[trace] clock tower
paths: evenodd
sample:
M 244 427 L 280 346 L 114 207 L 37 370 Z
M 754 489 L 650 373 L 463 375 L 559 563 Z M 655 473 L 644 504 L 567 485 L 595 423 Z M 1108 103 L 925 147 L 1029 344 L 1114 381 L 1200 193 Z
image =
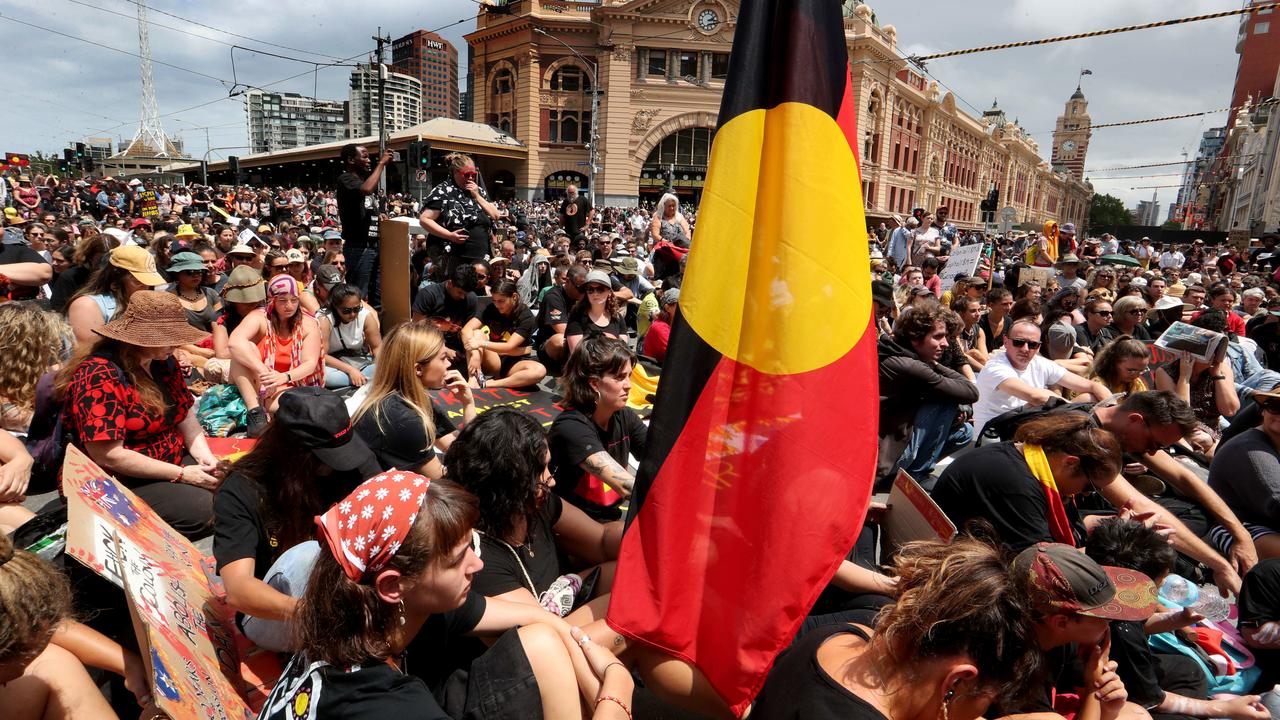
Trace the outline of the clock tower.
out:
M 1051 164 L 1054 169 L 1066 169 L 1078 182 L 1082 179 L 1087 149 L 1091 135 L 1091 120 L 1087 110 L 1087 101 L 1079 86 L 1066 103 L 1064 114 L 1059 116 L 1053 136 Z

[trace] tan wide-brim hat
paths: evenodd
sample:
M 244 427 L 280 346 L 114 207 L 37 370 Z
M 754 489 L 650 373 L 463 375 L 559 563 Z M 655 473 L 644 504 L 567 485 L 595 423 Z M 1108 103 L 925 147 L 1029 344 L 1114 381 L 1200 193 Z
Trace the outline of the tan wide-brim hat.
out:
M 168 347 L 197 343 L 209 337 L 209 333 L 192 327 L 187 321 L 186 313 L 175 294 L 144 290 L 133 293 L 123 314 L 93 331 L 102 336 L 136 346 L 153 348 Z

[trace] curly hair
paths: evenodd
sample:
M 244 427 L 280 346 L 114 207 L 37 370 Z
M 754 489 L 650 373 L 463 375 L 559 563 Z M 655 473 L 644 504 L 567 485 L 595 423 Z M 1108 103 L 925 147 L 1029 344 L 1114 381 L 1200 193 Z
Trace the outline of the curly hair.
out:
M 895 341 L 908 346 L 916 342 L 920 342 L 933 331 L 940 322 L 946 325 L 950 311 L 935 303 L 909 306 L 902 311 L 893 325 L 893 336 Z
M 903 545 L 895 560 L 899 591 L 897 601 L 883 608 L 876 619 L 872 647 L 888 660 L 886 673 L 911 672 L 913 667 L 934 658 L 968 657 L 981 671 L 972 689 L 973 696 L 995 692 L 1000 697 L 1020 697 L 1039 668 L 1040 656 L 1028 607 L 1027 589 L 1010 574 L 1008 561 L 994 546 L 961 536 L 949 545 L 936 542 L 916 542 Z
M 59 315 L 42 309 L 33 302 L 11 302 L 0 305 L 0 356 L 5 359 L 0 365 L 0 398 L 17 406 L 26 413 L 34 407 L 36 386 L 41 376 L 64 359 L 70 340 L 70 328 Z
M 513 408 L 499 407 L 486 412 L 465 426 L 446 454 L 444 463 L 449 477 L 478 497 L 480 510 L 477 528 L 489 536 L 499 539 L 508 539 L 521 518 L 531 524 L 536 517 L 539 504 L 539 485 L 546 468 L 548 445 L 546 437 L 537 421 Z
M 11 538 L 0 533 L 0 663 L 8 663 L 43 649 L 58 626 L 71 615 L 71 591 L 67 580 L 54 568 L 30 552 L 15 549 Z

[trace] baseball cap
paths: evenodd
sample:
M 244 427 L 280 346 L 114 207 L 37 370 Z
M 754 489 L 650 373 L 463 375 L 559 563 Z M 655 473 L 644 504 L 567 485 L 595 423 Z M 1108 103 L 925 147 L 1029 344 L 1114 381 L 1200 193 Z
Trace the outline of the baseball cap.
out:
M 329 264 L 327 265 L 322 265 L 317 269 L 315 277 L 315 282 L 326 290 L 330 290 L 335 286 L 343 281 L 342 275 L 336 266 Z
M 1076 229 L 1073 223 L 1066 223 L 1059 227 L 1059 233 L 1076 234 Z
M 328 229 L 323 232 L 322 238 L 324 241 L 333 240 L 342 240 L 342 236 L 340 232 L 334 229 Z
M 299 387 L 288 390 L 280 396 L 278 409 L 274 420 L 286 429 L 293 439 L 326 465 L 338 471 L 347 471 L 369 467 L 374 475 L 379 468 L 373 452 L 355 432 L 343 399 L 331 391 L 316 387 Z
M 306 259 L 301 250 L 294 248 L 296 249 L 289 249 L 286 253 L 286 257 L 289 263 L 305 263 Z
M 1110 620 L 1129 621 L 1145 620 L 1158 609 L 1157 591 L 1152 580 L 1142 572 L 1116 567 L 1102 566 L 1072 546 L 1055 543 L 1040 543 L 1021 552 L 1013 562 L 1014 573 L 1025 573 L 1035 594 L 1034 601 L 1043 608 Z
M 158 274 L 155 259 L 146 249 L 136 245 L 123 245 L 114 249 L 110 252 L 109 259 L 110 264 L 130 272 L 136 280 L 149 287 L 164 285 L 167 281 Z
M 582 285 L 585 289 L 586 285 L 594 283 L 599 284 L 611 289 L 612 287 L 612 281 L 609 275 L 603 271 L 598 269 L 594 269 L 589 271 Z

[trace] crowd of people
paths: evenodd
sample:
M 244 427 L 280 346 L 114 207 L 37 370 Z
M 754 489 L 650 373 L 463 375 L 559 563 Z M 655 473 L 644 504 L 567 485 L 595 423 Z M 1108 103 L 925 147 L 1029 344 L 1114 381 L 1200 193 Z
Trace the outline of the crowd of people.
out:
M 8 177 L 0 261 L 0 559 L 0 704 L 9 718 L 158 715 L 127 621 L 116 623 L 123 595 L 85 591 L 68 562 L 31 553 L 30 529 L 66 505 L 23 502 L 58 488 L 59 452 L 74 444 L 189 539 L 211 538 L 211 555 L 240 632 L 257 647 L 280 655 L 283 671 L 258 715 L 263 718 L 719 717 L 728 713 L 696 667 L 617 633 L 605 622 L 628 504 L 650 429 L 632 393 L 633 377 L 662 373 L 698 216 L 671 193 L 647 208 L 597 208 L 572 185 L 559 200 L 491 200 L 473 159 L 451 154 L 447 179 L 421 198 L 377 196 L 378 177 L 390 160 L 349 145 L 333 189 L 167 186 L 135 180 Z M 868 233 L 869 268 L 844 268 L 852 279 L 869 272 L 880 363 L 877 489 L 886 490 L 902 471 L 927 491 L 961 536 L 882 548 L 878 506 L 799 630 L 770 673 L 751 711 L 754 718 L 967 719 L 1048 713 L 1087 720 L 1273 717 L 1262 695 L 1280 680 L 1280 372 L 1280 238 L 1268 236 L 1249 249 L 1079 238 L 1068 224 L 1005 239 L 955 229 L 941 208 Z M 378 260 L 380 222 L 395 217 L 410 222 L 412 320 L 384 324 Z M 478 409 L 480 388 L 555 391 L 561 409 L 548 428 L 516 408 Z M 1208 618 L 1162 589 L 1180 578 L 1235 603 L 1230 623 Z M 1222 337 L 1209 357 L 1154 344 L 1177 321 Z M 208 436 L 230 432 L 254 438 L 251 451 L 230 463 L 211 452 Z M 988 243 L 976 271 L 949 272 L 949 254 L 970 243 Z

